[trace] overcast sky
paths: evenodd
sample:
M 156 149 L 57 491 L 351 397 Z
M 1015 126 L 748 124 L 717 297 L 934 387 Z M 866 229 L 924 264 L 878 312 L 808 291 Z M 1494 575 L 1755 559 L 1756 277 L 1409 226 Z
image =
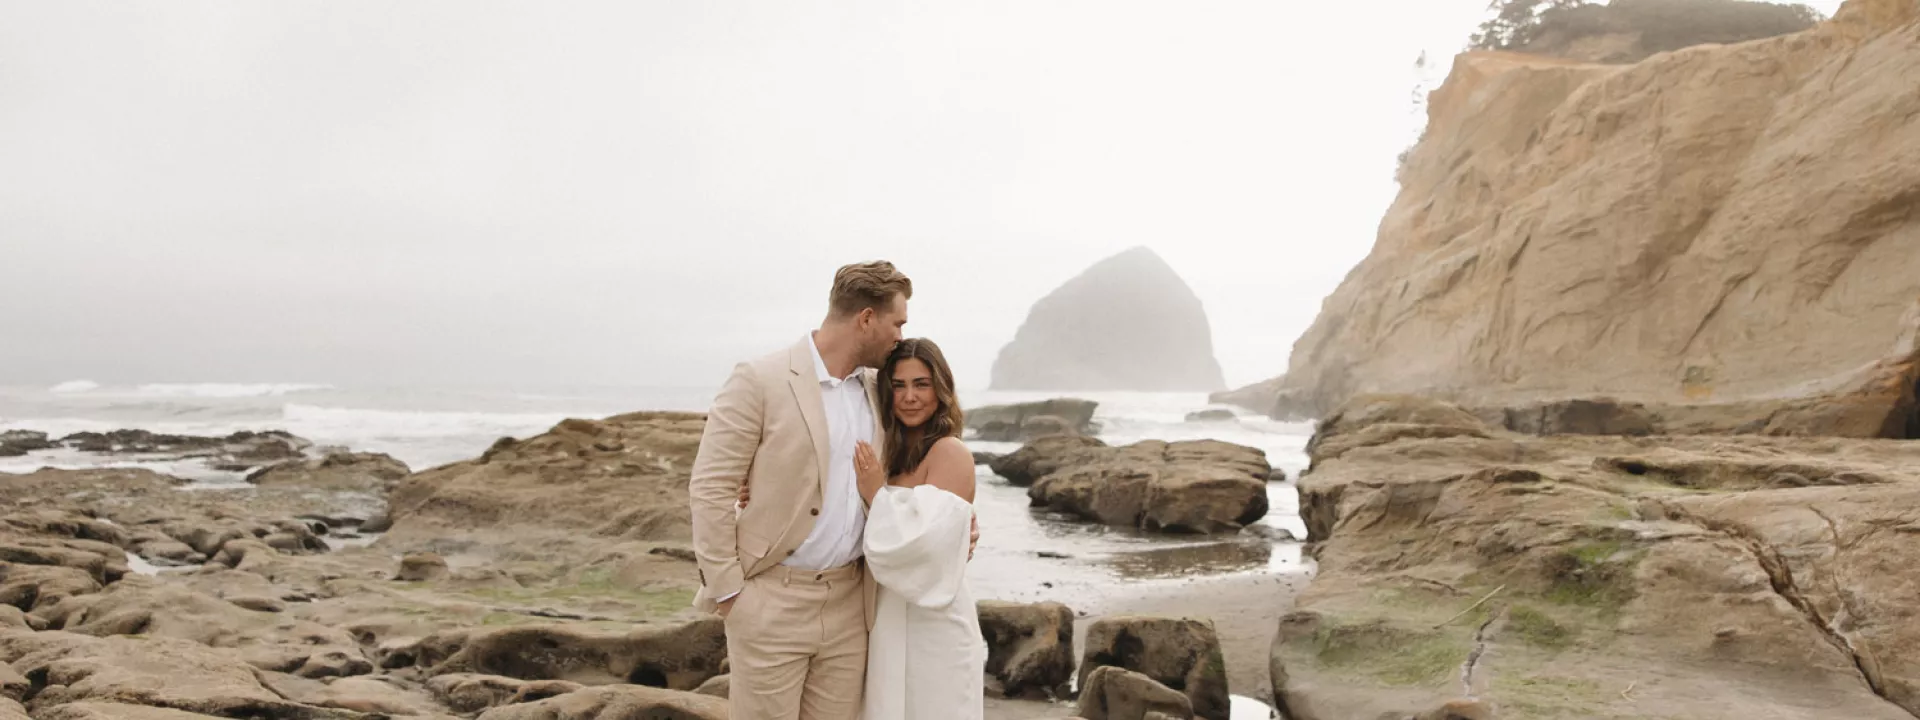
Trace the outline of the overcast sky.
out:
M 1323 298 L 1366 252 L 1393 192 L 1394 158 L 1418 132 L 1415 58 L 1430 53 L 1435 81 L 1485 10 L 1483 0 L 1344 2 L 1207 1 L 731 2 L 124 2 L 0 1 L 0 384 L 62 382 L 606 383 L 715 385 L 734 360 L 794 341 L 820 318 L 832 269 L 845 262 L 889 257 L 917 281 L 908 332 L 941 341 L 966 386 L 983 386 L 991 360 L 1036 299 L 1095 261 L 1138 244 L 1156 249 L 1205 301 L 1227 379 L 1236 385 L 1277 374 Z

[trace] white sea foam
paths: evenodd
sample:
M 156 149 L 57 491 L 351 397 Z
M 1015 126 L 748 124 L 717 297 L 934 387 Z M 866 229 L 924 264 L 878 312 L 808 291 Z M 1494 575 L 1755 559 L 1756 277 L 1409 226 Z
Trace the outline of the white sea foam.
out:
M 334 386 L 321 384 L 287 383 L 257 383 L 251 384 L 229 383 L 155 383 L 140 385 L 135 392 L 140 396 L 157 397 L 231 398 L 281 396 L 298 393 L 331 390 Z
M 287 429 L 298 435 L 315 438 L 366 435 L 394 438 L 424 438 L 479 435 L 515 435 L 545 431 L 567 417 L 592 417 L 559 413 L 504 413 L 461 411 L 410 411 L 329 407 L 289 404 L 283 407 L 282 420 Z
M 89 469 L 139 468 L 192 481 L 185 489 L 230 488 L 248 488 L 242 473 L 212 469 L 203 460 L 178 458 L 156 455 L 88 453 L 65 448 L 29 452 L 23 456 L 0 458 L 0 474 L 26 474 L 42 469 L 84 470 Z
M 89 380 L 72 380 L 60 383 L 50 388 L 48 392 L 59 394 L 73 394 L 90 392 L 101 388 L 99 383 Z
M 272 426 L 324 445 L 337 445 L 390 454 L 417 470 L 476 456 L 501 436 L 525 437 L 545 432 L 566 418 L 601 418 L 601 413 L 520 413 L 464 411 L 414 411 L 329 407 L 289 404 L 283 408 L 281 421 Z

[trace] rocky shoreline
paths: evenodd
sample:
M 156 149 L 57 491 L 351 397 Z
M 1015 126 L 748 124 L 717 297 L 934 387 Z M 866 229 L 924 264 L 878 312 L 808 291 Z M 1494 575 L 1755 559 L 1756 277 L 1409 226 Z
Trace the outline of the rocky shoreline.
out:
M 1499 708 L 1503 717 L 1584 718 L 1920 717 L 1920 624 L 1911 617 L 1920 597 L 1912 569 L 1920 545 L 1920 443 L 1892 441 L 1792 438 L 1537 436 L 1514 433 L 1442 402 L 1402 396 L 1362 396 L 1325 421 L 1311 448 L 1314 467 L 1298 481 L 1311 551 L 1319 561 L 1317 576 L 1279 626 L 1270 658 L 1276 705 L 1292 720 L 1410 716 L 1455 699 L 1459 718 Z
M 696 413 L 636 413 L 599 420 L 567 420 L 536 438 L 503 439 L 477 458 L 415 473 L 390 457 L 315 446 L 283 433 L 246 433 L 224 438 L 167 437 L 130 431 L 55 440 L 20 432 L 6 436 L 36 451 L 93 452 L 191 460 L 245 482 L 199 482 L 132 467 L 42 471 L 0 478 L 0 718 L 586 718 L 726 718 L 725 632 L 718 620 L 689 609 L 695 580 L 688 547 L 686 477 L 704 419 Z M 999 717 L 1144 718 L 1147 709 L 1226 720 L 1227 672 L 1213 622 L 1167 615 L 1088 617 L 1063 605 L 982 602 L 982 619 L 993 652 L 989 682 Z M 1243 636 L 1226 643 L 1251 670 Z M 1095 691 L 1074 705 L 1074 687 Z
M 1920 444 L 1886 440 L 1518 432 L 1470 410 L 1411 396 L 1361 396 L 1321 423 L 1297 489 L 1317 571 L 1310 583 L 1255 576 L 1214 579 L 1081 609 L 1050 603 L 983 602 L 995 718 L 1226 717 L 1227 691 L 1267 691 L 1288 718 L 1576 718 L 1913 717 L 1920 714 L 1920 663 L 1902 649 L 1920 644 L 1920 591 L 1909 568 L 1920 547 Z M 569 420 L 531 439 L 504 439 L 474 459 L 415 473 L 388 457 L 315 447 L 263 467 L 230 466 L 243 483 L 202 483 L 137 469 L 47 470 L 0 479 L 0 644 L 0 718 L 538 718 L 725 717 L 726 665 L 721 624 L 688 609 L 694 580 L 686 544 L 685 477 L 703 420 L 692 413 L 638 413 L 599 420 Z M 1137 500 L 1142 488 L 1227 473 L 1232 488 L 1266 486 L 1259 452 L 1212 442 L 1142 443 L 1117 449 L 1090 438 L 1062 434 L 993 460 L 1003 476 L 1033 491 L 1055 483 Z M 1164 502 L 1088 504 L 1128 518 L 1212 515 L 1250 496 L 1196 493 Z M 1588 410 L 1561 418 L 1615 417 Z

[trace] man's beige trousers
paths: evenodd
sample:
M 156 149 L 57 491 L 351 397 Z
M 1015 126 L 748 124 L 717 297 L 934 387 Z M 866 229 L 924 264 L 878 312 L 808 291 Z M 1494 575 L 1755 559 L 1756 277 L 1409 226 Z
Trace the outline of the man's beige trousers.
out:
M 730 703 L 733 720 L 855 720 L 860 715 L 864 689 L 868 639 L 863 592 L 864 565 L 857 563 L 820 572 L 777 566 L 748 579 L 725 620 L 730 662 Z

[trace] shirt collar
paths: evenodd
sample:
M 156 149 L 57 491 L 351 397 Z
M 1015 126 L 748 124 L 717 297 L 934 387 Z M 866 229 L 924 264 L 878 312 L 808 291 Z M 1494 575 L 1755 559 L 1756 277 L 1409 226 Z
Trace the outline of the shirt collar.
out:
M 856 367 L 846 378 L 835 378 L 831 377 L 813 337 L 813 333 L 809 332 L 807 336 L 807 341 L 812 357 L 817 379 L 830 387 L 835 388 L 848 381 L 858 377 L 860 368 Z

